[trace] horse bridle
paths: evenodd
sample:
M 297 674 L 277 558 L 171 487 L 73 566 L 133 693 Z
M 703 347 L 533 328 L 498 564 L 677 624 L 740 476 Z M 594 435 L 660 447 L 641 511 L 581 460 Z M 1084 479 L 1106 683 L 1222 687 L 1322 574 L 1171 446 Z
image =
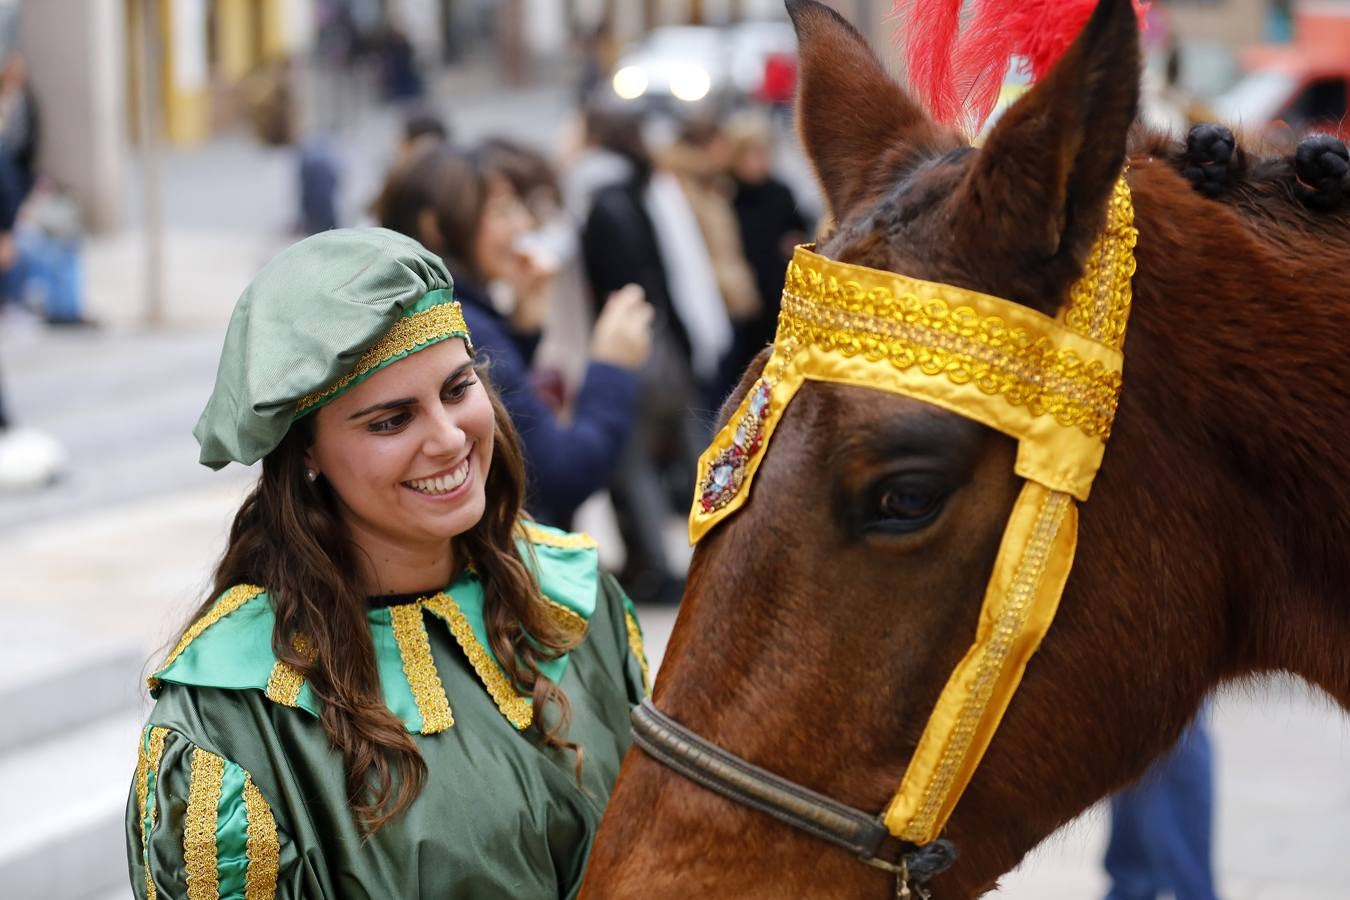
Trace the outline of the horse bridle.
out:
M 726 798 L 769 815 L 808 834 L 846 850 L 868 865 L 887 871 L 896 877 L 896 898 L 929 897 L 923 884 L 950 866 L 957 854 L 951 842 L 942 839 L 907 852 L 905 843 L 891 836 L 882 817 L 851 807 L 758 767 L 706 740 L 663 714 L 646 698 L 631 713 L 633 741 L 650 756 L 681 775 Z
M 698 486 L 689 518 L 692 543 L 746 503 L 754 476 L 785 409 L 805 381 L 823 381 L 879 389 L 924 400 L 1018 439 L 1015 472 L 1025 480 L 1008 520 L 986 591 L 974 642 L 945 683 L 894 796 L 881 815 L 865 813 L 762 769 L 710 743 L 644 701 L 632 714 L 634 741 L 646 754 L 694 782 L 849 851 L 862 861 L 896 875 L 896 897 L 927 896 L 926 882 L 953 864 L 956 848 L 939 836 L 989 744 L 1027 665 L 1054 618 L 1077 545 L 1077 501 L 1087 500 L 1118 406 L 1137 237 L 1130 191 L 1123 176 L 1116 182 L 1104 228 L 1058 316 L 1050 317 L 1011 301 L 955 287 L 827 259 L 799 246 L 788 269 L 773 352 L 759 378 L 700 459 Z

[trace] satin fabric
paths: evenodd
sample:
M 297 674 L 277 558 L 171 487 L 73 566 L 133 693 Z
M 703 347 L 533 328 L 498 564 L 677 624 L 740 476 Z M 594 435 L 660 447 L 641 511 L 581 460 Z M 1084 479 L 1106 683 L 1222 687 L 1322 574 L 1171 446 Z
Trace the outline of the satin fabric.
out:
M 386 899 L 391 898 L 553 898 L 573 896 L 629 738 L 628 713 L 643 694 L 642 665 L 630 649 L 624 596 L 613 579 L 603 577 L 584 641 L 570 653 L 561 684 L 571 701 L 573 718 L 567 737 L 583 746 L 585 758 L 580 785 L 575 778 L 573 753 L 542 747 L 535 730 L 517 731 L 496 706 L 448 629 L 428 622 L 427 632 L 435 662 L 453 709 L 455 724 L 439 734 L 412 736 L 428 766 L 427 785 L 407 812 L 366 841 L 358 831 L 347 804 L 341 756 L 331 749 L 319 721 L 310 712 L 273 703 L 258 689 L 237 690 L 164 683 L 149 724 L 168 729 L 159 766 L 150 778 L 149 806 L 158 810 L 145 844 L 159 899 L 188 897 L 184 867 L 184 832 L 193 750 L 202 748 L 247 772 L 273 811 L 280 849 L 276 898 Z M 222 897 L 236 896 L 238 855 L 226 849 L 239 846 L 240 819 L 225 815 L 217 831 Z M 126 820 L 132 885 L 139 899 L 148 896 L 134 784 Z M 230 803 L 231 775 L 222 786 L 222 810 Z

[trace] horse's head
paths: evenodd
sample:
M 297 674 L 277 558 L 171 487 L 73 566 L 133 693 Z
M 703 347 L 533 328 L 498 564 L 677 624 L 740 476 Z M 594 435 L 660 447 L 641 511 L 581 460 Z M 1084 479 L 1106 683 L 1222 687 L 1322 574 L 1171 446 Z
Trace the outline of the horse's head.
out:
M 1017 441 L 960 414 L 959 404 L 932 403 L 859 384 L 805 380 L 779 416 L 742 506 L 712 526 L 697 545 L 680 616 L 656 686 L 655 706 L 710 741 L 785 777 L 860 809 L 881 811 L 896 791 L 943 688 L 971 647 L 996 559 L 1024 480 L 1014 473 Z M 836 224 L 817 249 L 823 257 L 1000 297 L 1053 317 L 1063 304 L 1106 220 L 1139 96 L 1138 27 L 1131 0 L 1102 0 L 1083 32 L 1052 72 L 1007 110 L 978 149 L 930 118 L 884 71 L 861 36 L 834 12 L 812 0 L 788 0 L 800 43 L 800 132 Z M 964 855 L 933 887 L 940 898 L 975 896 L 1060 823 L 1135 775 L 1178 734 L 1203 695 L 1213 660 L 1200 660 L 1150 701 L 1152 719 L 1102 716 L 1119 697 L 1114 684 L 1150 685 L 1150 641 L 1161 618 L 1149 600 L 1128 608 L 1112 599 L 1151 548 L 1145 530 L 1126 561 L 1089 518 L 1090 500 L 1084 507 L 1080 550 L 1055 622 L 945 830 Z M 686 830 L 677 844 L 654 837 L 671 867 L 684 867 L 679 889 L 749 897 L 783 894 L 755 857 L 812 854 L 810 872 L 794 865 L 792 890 L 803 896 L 881 896 L 887 881 L 838 851 L 664 773 L 640 756 L 630 756 L 616 798 L 659 810 L 652 818 Z M 751 367 L 726 409 L 737 410 L 765 370 L 768 352 Z M 1120 511 L 1148 522 L 1152 501 L 1137 491 Z M 728 843 L 725 827 L 703 839 L 687 836 L 709 820 L 724 823 L 742 838 Z M 1197 605 L 1186 627 L 1210 628 L 1214 607 Z M 663 896 L 660 878 L 647 875 L 637 896 Z M 1094 494 L 1121 493 L 1106 483 L 1113 442 Z M 606 867 L 612 844 L 597 847 L 598 866 Z M 1148 455 L 1139 431 L 1130 452 Z

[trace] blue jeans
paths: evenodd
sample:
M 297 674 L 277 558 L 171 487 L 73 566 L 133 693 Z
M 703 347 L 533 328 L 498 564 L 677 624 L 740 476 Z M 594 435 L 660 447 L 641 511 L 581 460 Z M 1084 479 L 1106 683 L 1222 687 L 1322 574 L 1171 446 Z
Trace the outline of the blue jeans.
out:
M 20 228 L 15 233 L 17 257 L 14 265 L 4 273 L 0 290 L 9 301 L 27 302 L 34 297 L 40 298 L 40 309 L 48 320 L 71 321 L 82 318 L 83 275 L 77 242 L 71 239 L 55 238 L 34 229 Z
M 1215 900 L 1212 867 L 1212 823 L 1213 785 L 1211 745 L 1203 722 L 1197 719 L 1166 758 L 1162 759 L 1136 784 L 1111 799 L 1111 832 L 1104 863 L 1112 884 L 1106 900 L 1152 900 L 1162 893 L 1170 893 L 1178 900 Z

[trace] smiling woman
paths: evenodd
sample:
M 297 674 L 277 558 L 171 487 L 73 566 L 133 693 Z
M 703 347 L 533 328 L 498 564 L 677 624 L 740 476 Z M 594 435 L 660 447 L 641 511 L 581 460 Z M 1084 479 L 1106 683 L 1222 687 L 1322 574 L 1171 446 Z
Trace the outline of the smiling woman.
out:
M 195 430 L 206 466 L 262 461 L 261 477 L 236 516 L 211 594 L 149 682 L 156 703 L 143 734 L 126 823 L 132 884 L 139 898 L 564 897 L 573 895 L 628 739 L 628 710 L 645 692 L 646 667 L 634 611 L 615 583 L 598 571 L 595 544 L 587 537 L 537 526 L 522 512 L 525 478 L 519 439 L 485 375 L 476 368 L 472 341 L 444 265 L 415 241 L 382 229 L 328 231 L 287 249 L 261 272 L 239 300 L 227 334 L 215 390 Z

